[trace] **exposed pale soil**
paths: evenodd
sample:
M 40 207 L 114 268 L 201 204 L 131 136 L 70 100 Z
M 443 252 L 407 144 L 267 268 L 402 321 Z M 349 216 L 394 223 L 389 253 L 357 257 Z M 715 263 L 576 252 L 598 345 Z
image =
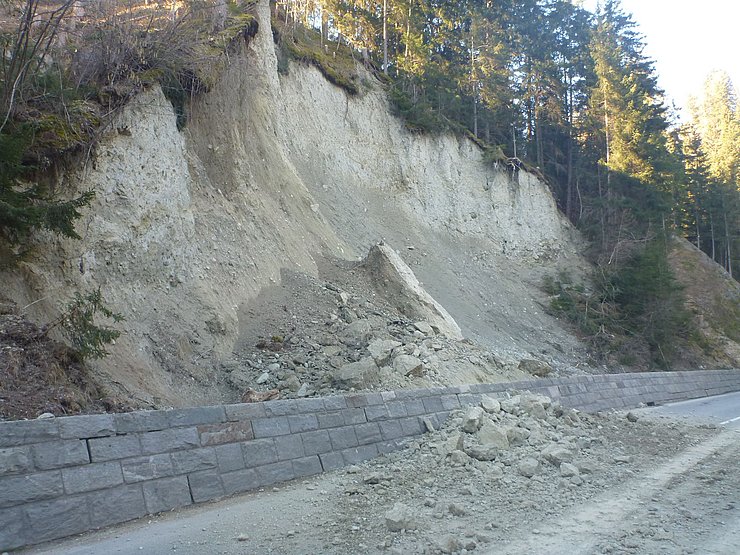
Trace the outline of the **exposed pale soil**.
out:
M 256 6 L 261 28 L 244 52 L 233 56 L 219 83 L 191 103 L 188 127 L 179 132 L 171 105 L 157 88 L 137 95 L 117 117 L 95 153 L 80 170 L 59 175 L 61 191 L 95 190 L 97 196 L 79 223 L 80 242 L 42 236 L 32 253 L 18 268 L 0 274 L 5 294 L 26 310 L 21 314 L 40 325 L 53 321 L 77 291 L 84 294 L 100 287 L 106 304 L 126 318 L 111 356 L 92 365 L 95 376 L 114 393 L 141 407 L 188 406 L 238 400 L 242 391 L 229 379 L 234 369 L 261 354 L 250 344 L 256 336 L 273 336 L 275 327 L 287 327 L 273 312 L 283 305 L 298 318 L 297 333 L 312 336 L 338 308 L 322 304 L 322 285 L 334 283 L 353 296 L 347 309 L 379 312 L 390 321 L 399 318 L 382 307 L 359 307 L 370 299 L 364 286 L 347 284 L 350 265 L 363 259 L 373 244 L 383 240 L 400 252 L 429 293 L 451 313 L 467 337 L 500 362 L 464 375 L 472 381 L 506 380 L 522 358 L 540 358 L 563 372 L 583 363 L 583 347 L 565 326 L 541 310 L 546 299 L 538 289 L 542 275 L 566 267 L 577 273 L 584 269 L 578 236 L 558 211 L 546 185 L 524 171 L 513 174 L 486 161 L 480 149 L 465 138 L 413 135 L 391 114 L 380 83 L 368 81 L 363 93 L 353 99 L 326 81 L 316 69 L 292 64 L 288 75 L 278 75 L 268 1 Z M 304 283 L 313 294 L 294 295 Z M 311 349 L 301 337 L 300 349 Z M 241 366 L 247 374 L 256 368 Z

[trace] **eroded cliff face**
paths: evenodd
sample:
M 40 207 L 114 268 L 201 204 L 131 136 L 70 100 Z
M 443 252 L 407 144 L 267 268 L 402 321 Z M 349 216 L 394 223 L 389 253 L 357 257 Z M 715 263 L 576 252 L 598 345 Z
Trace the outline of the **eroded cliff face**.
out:
M 267 1 L 259 4 L 260 31 L 243 54 L 233 59 L 215 90 L 194 101 L 187 129 L 178 132 L 172 108 L 158 89 L 136 97 L 113 124 L 94 161 L 64 180 L 75 190 L 95 189 L 97 196 L 78 226 L 82 241 L 55 240 L 12 274 L 4 275 L 11 296 L 35 319 L 47 322 L 73 293 L 101 287 L 108 305 L 125 315 L 124 332 L 108 358 L 95 363 L 98 372 L 137 400 L 162 406 L 215 402 L 229 395 L 219 374 L 220 363 L 230 357 L 240 334 L 239 310 L 267 286 L 280 280 L 281 268 L 318 275 L 320 257 L 359 259 L 380 239 L 399 250 L 432 295 L 454 316 L 465 334 L 512 362 L 535 353 L 567 366 L 579 344 L 551 318 L 543 314 L 536 283 L 544 272 L 579 264 L 576 235 L 560 215 L 546 186 L 526 172 L 510 173 L 487 164 L 475 144 L 452 136 L 430 137 L 410 134 L 391 113 L 378 82 L 357 99 L 326 82 L 317 70 L 292 64 L 288 75 L 278 75 Z

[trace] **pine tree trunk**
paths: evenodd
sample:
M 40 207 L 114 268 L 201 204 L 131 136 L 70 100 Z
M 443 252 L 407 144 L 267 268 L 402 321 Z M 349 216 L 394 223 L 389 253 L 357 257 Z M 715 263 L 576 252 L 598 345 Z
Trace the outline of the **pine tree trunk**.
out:
M 567 171 L 566 194 L 566 204 L 565 208 L 566 216 L 571 222 L 574 222 L 573 217 L 573 96 L 572 79 L 570 75 L 568 77 L 568 88 L 566 92 L 567 98 L 567 118 L 568 132 L 567 155 Z
M 700 220 L 700 216 L 698 210 L 695 213 L 696 236 L 696 245 L 699 250 L 701 250 L 701 243 Z
M 475 51 L 474 38 L 475 40 L 473 25 L 471 25 L 471 77 L 470 75 L 473 101 L 473 133 L 474 137 L 478 138 L 478 119 L 477 96 L 477 87 L 475 67 Z
M 323 7 L 320 7 L 321 13 L 321 42 L 322 46 L 328 43 L 329 23 L 329 13 L 327 9 Z
M 383 70 L 385 75 L 388 75 L 388 52 L 387 29 L 387 0 L 384 0 L 383 3 L 383 53 Z
M 730 239 L 729 228 L 727 220 L 727 213 L 725 210 L 724 216 L 725 236 L 727 256 L 727 261 L 726 268 L 731 277 L 733 275 L 732 264 L 732 244 Z
M 405 48 L 404 57 L 408 58 L 409 53 L 410 31 L 410 25 L 412 14 L 413 0 L 409 5 L 408 16 L 407 20 Z

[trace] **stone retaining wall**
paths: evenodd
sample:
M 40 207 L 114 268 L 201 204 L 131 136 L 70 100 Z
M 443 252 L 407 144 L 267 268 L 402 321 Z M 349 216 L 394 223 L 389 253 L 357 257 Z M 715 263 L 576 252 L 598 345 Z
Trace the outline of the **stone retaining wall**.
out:
M 409 438 L 422 434 L 427 426 L 439 427 L 451 410 L 480 401 L 482 394 L 500 395 L 509 390 L 527 390 L 542 393 L 570 407 L 593 411 L 689 399 L 740 390 L 740 370 L 602 375 L 376 393 L 171 410 L 80 416 L 0 423 L 0 551 L 51 540 L 160 512 L 342 467 L 402 448 Z

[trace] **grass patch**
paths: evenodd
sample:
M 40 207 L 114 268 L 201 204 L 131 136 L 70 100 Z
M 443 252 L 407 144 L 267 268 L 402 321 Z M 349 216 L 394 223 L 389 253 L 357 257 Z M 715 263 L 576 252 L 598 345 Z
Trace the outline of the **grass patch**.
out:
M 328 42 L 322 44 L 321 35 L 318 31 L 299 25 L 286 24 L 278 19 L 272 18 L 273 36 L 282 53 L 278 57 L 278 68 L 283 73 L 287 73 L 288 69 L 286 58 L 305 64 L 316 67 L 328 81 L 344 90 L 351 95 L 357 95 L 361 90 L 361 86 L 355 54 L 352 48 L 342 43 Z

